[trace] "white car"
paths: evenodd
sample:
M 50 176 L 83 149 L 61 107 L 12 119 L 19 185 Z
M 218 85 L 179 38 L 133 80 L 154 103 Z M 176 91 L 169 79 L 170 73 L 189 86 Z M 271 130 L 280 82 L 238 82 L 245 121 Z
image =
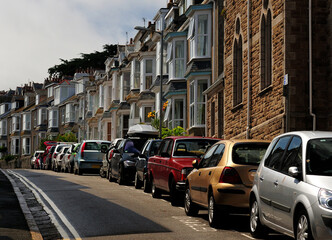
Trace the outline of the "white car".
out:
M 55 161 L 55 163 L 54 170 L 60 172 L 61 170 L 61 164 L 63 160 L 64 162 L 64 159 L 63 158 L 66 153 L 70 147 L 70 145 L 64 145 L 61 149 L 56 156 Z
M 261 238 L 268 233 L 267 227 L 290 236 L 298 240 L 307 239 L 332 239 L 332 132 L 306 131 L 302 132 L 292 132 L 281 135 L 275 138 L 271 143 L 259 167 L 255 176 L 250 198 L 250 229 L 252 236 Z
M 31 168 L 34 169 L 36 165 L 36 161 L 38 157 L 42 155 L 44 152 L 43 150 L 38 150 L 36 151 L 35 151 L 31 159 Z

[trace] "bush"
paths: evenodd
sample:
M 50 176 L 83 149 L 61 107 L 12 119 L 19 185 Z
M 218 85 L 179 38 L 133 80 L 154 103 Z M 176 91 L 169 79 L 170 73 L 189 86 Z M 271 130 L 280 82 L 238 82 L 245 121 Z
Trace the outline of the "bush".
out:
M 6 155 L 4 158 L 4 159 L 6 162 L 7 163 L 10 161 L 16 159 L 14 158 L 18 158 L 18 156 L 16 155 Z

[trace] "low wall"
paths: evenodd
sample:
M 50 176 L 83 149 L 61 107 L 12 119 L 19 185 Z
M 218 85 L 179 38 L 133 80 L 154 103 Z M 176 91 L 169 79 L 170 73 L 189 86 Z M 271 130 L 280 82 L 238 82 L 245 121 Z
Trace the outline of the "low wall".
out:
M 31 168 L 30 163 L 30 156 L 26 157 L 23 157 L 12 160 L 7 163 L 5 160 L 0 160 L 0 168 L 7 169 L 22 168 L 24 169 Z

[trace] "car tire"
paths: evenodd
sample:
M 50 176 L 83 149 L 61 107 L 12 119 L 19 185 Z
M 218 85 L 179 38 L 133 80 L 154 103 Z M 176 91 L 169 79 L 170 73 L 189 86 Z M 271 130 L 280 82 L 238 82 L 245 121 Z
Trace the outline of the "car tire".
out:
M 151 191 L 151 185 L 148 179 L 147 180 L 147 176 L 146 176 L 143 181 L 143 191 L 146 193 L 150 193 Z
M 220 223 L 221 214 L 220 213 L 220 209 L 219 211 L 217 204 L 216 206 L 215 200 L 212 193 L 211 195 L 210 193 L 209 197 L 208 208 L 208 217 L 209 225 L 214 228 L 219 227 Z
M 119 168 L 119 173 L 118 180 L 117 181 L 119 185 L 123 185 L 124 183 L 124 172 L 123 165 L 120 165 Z
M 184 202 L 184 209 L 187 216 L 195 216 L 197 215 L 199 210 L 197 205 L 192 202 L 191 197 L 189 186 L 186 189 L 185 193 Z
M 307 213 L 305 210 L 301 210 L 297 215 L 296 221 L 295 232 L 295 239 L 298 240 L 306 239 L 309 240 L 313 240 L 313 236 L 312 235 L 310 221 Z
M 136 170 L 135 177 L 135 182 L 134 183 L 135 189 L 140 189 L 142 186 L 142 181 L 139 179 L 137 171 Z
M 78 175 L 83 175 L 83 170 L 82 169 L 78 167 L 77 172 Z
M 101 178 L 105 178 L 106 176 L 105 170 L 104 172 L 102 167 L 101 166 L 100 171 L 99 173 Z
M 250 207 L 250 222 L 249 227 L 250 225 L 250 230 L 251 236 L 253 236 L 255 238 L 264 238 L 267 234 L 267 228 L 263 225 L 261 223 L 259 216 L 259 207 L 256 198 L 254 198 L 252 202 L 251 200 Z
M 161 194 L 160 190 L 156 187 L 155 183 L 153 178 L 152 177 L 151 184 L 151 194 L 153 198 L 160 198 Z

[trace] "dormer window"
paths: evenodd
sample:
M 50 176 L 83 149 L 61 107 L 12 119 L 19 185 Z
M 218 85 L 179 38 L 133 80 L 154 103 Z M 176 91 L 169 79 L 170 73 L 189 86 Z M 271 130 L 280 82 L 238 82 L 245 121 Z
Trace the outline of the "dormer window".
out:
M 26 108 L 29 104 L 29 96 L 25 96 L 24 99 L 24 105 Z
M 54 87 L 52 87 L 54 86 L 50 87 L 46 90 L 48 90 L 48 94 L 47 97 L 50 98 L 48 97 L 53 97 L 54 95 Z

